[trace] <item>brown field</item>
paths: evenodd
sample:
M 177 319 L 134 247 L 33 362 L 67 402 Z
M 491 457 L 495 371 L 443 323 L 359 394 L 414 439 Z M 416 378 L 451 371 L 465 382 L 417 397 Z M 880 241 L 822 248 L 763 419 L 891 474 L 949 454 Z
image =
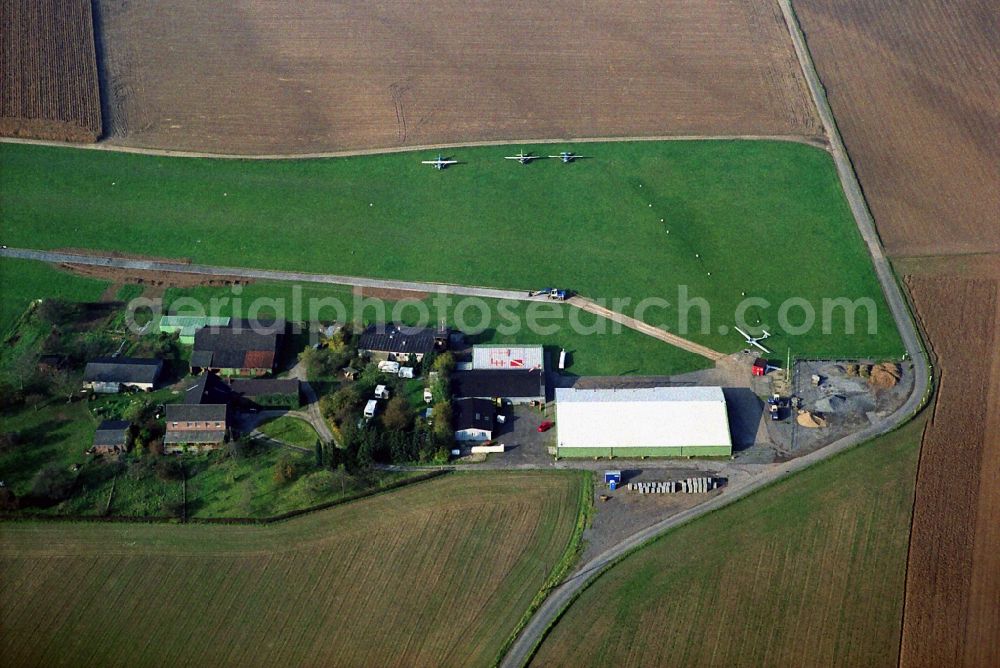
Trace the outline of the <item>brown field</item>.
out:
M 87 142 L 96 140 L 101 134 L 102 124 L 93 25 L 90 0 L 4 0 L 0 5 L 0 135 Z
M 1000 80 L 1000 51 L 997 46 L 997 9 L 995 0 L 921 0 L 795 0 L 794 4 L 841 131 L 868 198 L 888 253 L 897 256 L 1000 251 Z
M 186 0 L 166 4 L 98 0 L 98 22 L 105 48 L 110 135 L 118 144 L 235 153 L 302 152 L 502 139 L 647 135 L 720 134 L 821 135 L 780 11 L 773 0 L 669 0 L 657 3 L 566 0 L 542 3 L 469 2 L 454 0 L 426 3 L 303 0 L 296 2 L 210 3 Z
M 490 666 L 522 615 L 566 553 L 579 519 L 582 476 L 570 473 L 511 473 L 451 475 L 272 525 L 262 526 L 0 522 L 0 651 L 5 666 L 276 666 Z
M 997 603 L 1000 586 L 1000 373 L 1000 273 L 993 278 L 923 274 L 907 278 L 921 323 L 930 339 L 940 375 L 939 396 L 923 443 L 918 475 L 908 566 L 900 665 L 1000 666 L 1000 608 Z

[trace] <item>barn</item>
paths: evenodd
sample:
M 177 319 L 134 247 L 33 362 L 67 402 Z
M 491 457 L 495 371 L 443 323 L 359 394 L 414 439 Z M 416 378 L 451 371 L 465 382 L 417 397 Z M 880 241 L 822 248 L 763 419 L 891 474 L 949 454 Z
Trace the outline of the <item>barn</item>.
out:
M 730 456 L 732 448 L 726 402 L 721 387 L 654 387 L 622 389 L 591 389 L 557 388 L 555 392 L 558 455 L 562 457 Z

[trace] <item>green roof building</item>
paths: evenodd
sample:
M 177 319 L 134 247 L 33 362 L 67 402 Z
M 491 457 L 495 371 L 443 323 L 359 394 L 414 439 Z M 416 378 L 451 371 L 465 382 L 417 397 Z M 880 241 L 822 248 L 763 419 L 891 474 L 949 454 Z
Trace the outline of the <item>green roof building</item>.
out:
M 160 318 L 159 332 L 170 333 L 178 332 L 181 344 L 193 345 L 196 331 L 204 327 L 228 327 L 231 319 L 227 317 L 190 316 L 165 315 Z

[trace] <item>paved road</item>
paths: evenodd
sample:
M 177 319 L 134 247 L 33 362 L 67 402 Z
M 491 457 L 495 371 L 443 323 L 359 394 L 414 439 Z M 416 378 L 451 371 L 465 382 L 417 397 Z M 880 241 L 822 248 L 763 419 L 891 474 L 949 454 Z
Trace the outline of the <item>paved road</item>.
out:
M 909 356 L 914 362 L 915 384 L 913 392 L 901 408 L 884 420 L 806 456 L 775 466 L 759 476 L 729 486 L 722 494 L 703 504 L 662 521 L 633 535 L 583 565 L 577 572 L 554 589 L 525 627 L 501 662 L 502 668 L 520 668 L 526 664 L 550 627 L 588 582 L 630 551 L 678 526 L 748 495 L 784 477 L 893 429 L 910 419 L 923 404 L 930 389 L 931 369 L 921 340 L 915 328 L 905 299 L 886 257 L 855 173 L 844 146 L 800 27 L 788 0 L 779 0 L 801 66 L 830 143 L 830 149 L 855 220 L 869 250 L 880 282 Z
M 673 135 L 666 136 L 596 137 L 549 139 L 521 139 L 495 140 L 446 144 L 434 144 L 368 149 L 303 153 L 269 154 L 229 154 L 122 146 L 109 141 L 87 144 L 18 138 L 0 138 L 0 143 L 28 144 L 168 157 L 207 158 L 249 160 L 275 160 L 332 158 L 407 152 L 459 150 L 468 147 L 523 145 L 592 143 L 601 142 L 728 140 L 765 141 L 782 141 L 809 144 L 826 150 L 827 146 L 824 138 L 795 135 Z
M 210 276 L 223 276 L 268 281 L 282 281 L 320 283 L 356 287 L 429 293 L 437 293 L 487 298 L 526 301 L 546 301 L 546 297 L 528 297 L 528 290 L 510 290 L 439 283 L 392 280 L 329 274 L 325 274 L 192 264 L 177 262 L 149 260 L 26 249 L 6 248 L 0 250 L 0 256 L 35 260 L 52 263 L 71 264 L 159 272 L 166 272 Z

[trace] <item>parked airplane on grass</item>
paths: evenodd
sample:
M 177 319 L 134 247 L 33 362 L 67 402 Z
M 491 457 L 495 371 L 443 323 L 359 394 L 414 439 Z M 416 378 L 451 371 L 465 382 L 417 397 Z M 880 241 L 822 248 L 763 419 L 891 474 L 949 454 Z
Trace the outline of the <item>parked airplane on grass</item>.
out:
M 505 156 L 505 159 L 512 160 L 517 160 L 521 165 L 526 164 L 533 160 L 540 159 L 543 157 L 541 156 L 534 156 L 530 154 L 531 153 L 526 154 L 522 151 L 515 155 L 511 156 Z
M 444 159 L 440 153 L 436 160 L 426 160 L 422 161 L 422 164 L 426 164 L 433 165 L 436 169 L 440 170 L 450 165 L 458 164 L 458 160 L 452 160 Z
M 569 151 L 564 151 L 557 155 L 551 155 L 547 157 L 552 158 L 558 158 L 564 163 L 569 163 L 579 158 L 583 158 L 586 156 L 581 156 Z
M 753 337 L 745 331 L 737 326 L 735 329 L 744 337 L 747 344 L 757 347 L 765 353 L 770 355 L 771 351 L 759 343 L 761 341 L 770 337 L 770 335 L 766 330 L 762 330 L 763 335 L 758 337 Z

